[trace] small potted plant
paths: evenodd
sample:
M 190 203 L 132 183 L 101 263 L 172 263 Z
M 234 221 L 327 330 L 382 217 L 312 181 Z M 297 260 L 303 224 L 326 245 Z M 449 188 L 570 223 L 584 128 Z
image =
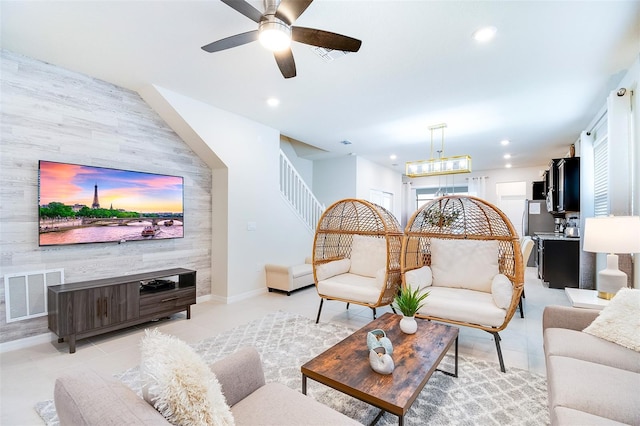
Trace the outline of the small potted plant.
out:
M 417 330 L 417 323 L 415 319 L 415 315 L 419 309 L 424 306 L 424 301 L 429 294 L 429 292 L 425 292 L 421 294 L 421 289 L 417 286 L 414 291 L 410 286 L 402 286 L 399 292 L 394 299 L 394 306 L 404 315 L 400 322 L 400 327 L 403 332 L 407 334 L 414 334 Z

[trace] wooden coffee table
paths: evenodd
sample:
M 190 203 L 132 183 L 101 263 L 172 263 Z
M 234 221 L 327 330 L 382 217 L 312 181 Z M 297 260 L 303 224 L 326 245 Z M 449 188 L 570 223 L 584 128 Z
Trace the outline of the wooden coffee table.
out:
M 446 325 L 418 319 L 418 331 L 411 335 L 404 334 L 399 327 L 400 315 L 386 313 L 319 355 L 302 366 L 302 393 L 306 395 L 307 377 L 384 410 L 375 418 L 374 424 L 385 411 L 397 415 L 401 426 L 405 415 L 451 346 L 455 342 L 455 365 L 453 373 L 441 371 L 456 378 L 458 371 L 458 328 Z M 382 329 L 393 344 L 393 356 L 395 369 L 391 375 L 384 375 L 374 372 L 370 366 L 366 338 L 367 333 L 375 329 Z

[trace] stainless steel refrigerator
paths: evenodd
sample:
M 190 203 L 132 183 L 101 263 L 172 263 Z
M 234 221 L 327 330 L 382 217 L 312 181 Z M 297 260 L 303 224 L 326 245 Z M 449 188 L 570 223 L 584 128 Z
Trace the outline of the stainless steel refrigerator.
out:
M 554 220 L 554 216 L 547 211 L 546 200 L 525 200 L 525 208 L 523 216 L 523 232 L 525 236 L 531 236 L 533 237 L 536 232 L 540 233 L 547 232 L 553 233 L 555 228 Z M 537 247 L 535 247 L 528 260 L 524 260 L 528 266 L 535 266 L 535 261 L 537 254 Z

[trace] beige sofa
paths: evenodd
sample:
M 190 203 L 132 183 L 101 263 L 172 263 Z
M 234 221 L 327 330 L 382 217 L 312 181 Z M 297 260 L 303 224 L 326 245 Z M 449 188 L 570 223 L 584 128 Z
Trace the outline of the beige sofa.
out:
M 246 347 L 210 366 L 217 377 L 237 425 L 360 425 L 356 421 L 280 383 L 266 383 L 259 354 L 253 347 Z M 61 425 L 156 425 L 169 424 L 162 415 L 131 389 L 116 379 L 103 376 L 91 370 L 81 370 L 58 378 L 55 385 L 54 398 L 56 408 Z
M 291 292 L 315 284 L 313 274 L 312 259 L 307 257 L 304 264 L 289 266 L 285 266 L 273 264 L 265 264 L 266 281 L 269 292 L 276 290 L 286 292 L 287 296 L 290 296 Z
M 546 362 L 549 411 L 552 425 L 640 425 L 640 353 L 617 344 L 582 332 L 598 315 L 599 311 L 595 310 L 560 306 L 547 306 L 543 314 L 544 346 Z

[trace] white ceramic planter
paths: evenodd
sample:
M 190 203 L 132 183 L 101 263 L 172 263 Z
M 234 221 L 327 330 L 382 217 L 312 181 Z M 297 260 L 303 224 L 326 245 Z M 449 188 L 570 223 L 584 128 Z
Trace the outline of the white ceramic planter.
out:
M 403 316 L 403 317 L 400 321 L 399 325 L 401 330 L 402 331 L 407 334 L 414 334 L 417 330 L 417 323 L 414 317 Z

